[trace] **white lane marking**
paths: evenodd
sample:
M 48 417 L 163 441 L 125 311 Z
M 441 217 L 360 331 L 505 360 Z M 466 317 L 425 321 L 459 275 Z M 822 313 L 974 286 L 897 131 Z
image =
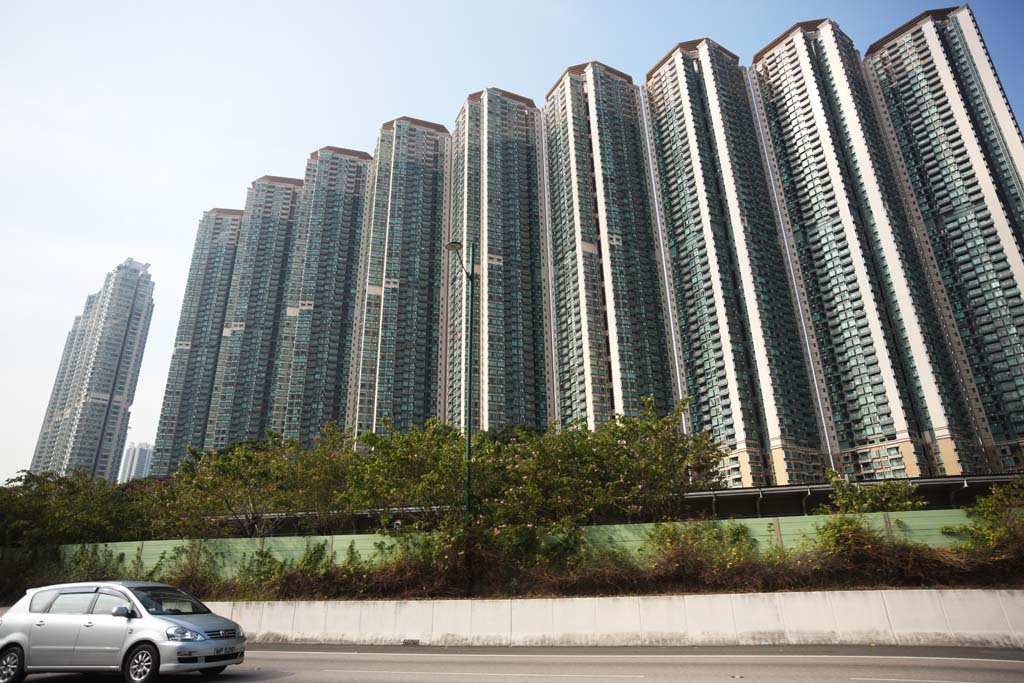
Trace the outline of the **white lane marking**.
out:
M 851 681 L 891 682 L 902 683 L 974 683 L 970 682 L 945 680 L 921 679 L 888 678 L 887 678 L 850 678 Z
M 518 653 L 514 654 L 492 653 L 426 653 L 404 652 L 359 652 L 247 650 L 246 657 L 265 654 L 269 655 L 330 656 L 428 657 L 522 658 L 547 659 L 721 659 L 747 658 L 758 659 L 781 658 L 832 659 L 882 659 L 1005 663 L 1024 666 L 1024 660 L 986 658 L 898 655 L 832 655 L 810 654 L 634 654 L 548 654 Z
M 414 675 L 466 676 L 499 677 L 514 678 L 518 677 L 539 678 L 585 678 L 608 679 L 644 679 L 645 675 L 581 674 L 549 674 L 527 673 L 494 673 L 472 672 L 424 671 L 362 670 L 326 669 L 324 673 L 375 674 Z

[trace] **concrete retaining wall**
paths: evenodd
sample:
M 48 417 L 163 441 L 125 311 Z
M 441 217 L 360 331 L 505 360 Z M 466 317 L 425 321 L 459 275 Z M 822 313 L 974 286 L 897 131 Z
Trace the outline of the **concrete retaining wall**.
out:
M 396 645 L 415 640 L 421 645 L 551 646 L 574 645 L 590 646 L 816 644 L 972 646 L 1024 649 L 1024 590 L 887 590 L 749 594 L 556 599 L 209 603 L 211 609 L 240 623 L 254 642 L 287 642 Z

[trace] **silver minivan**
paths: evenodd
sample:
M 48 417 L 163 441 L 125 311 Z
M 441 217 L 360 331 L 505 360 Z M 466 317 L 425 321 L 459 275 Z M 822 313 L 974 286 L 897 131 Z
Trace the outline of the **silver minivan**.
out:
M 230 665 L 243 663 L 246 637 L 238 623 L 214 614 L 197 599 L 178 589 L 165 584 L 119 581 L 64 584 L 32 589 L 0 618 L 0 683 L 18 683 L 29 673 L 52 672 L 121 672 L 127 683 L 150 683 L 160 674 L 197 671 L 206 676 L 218 675 Z

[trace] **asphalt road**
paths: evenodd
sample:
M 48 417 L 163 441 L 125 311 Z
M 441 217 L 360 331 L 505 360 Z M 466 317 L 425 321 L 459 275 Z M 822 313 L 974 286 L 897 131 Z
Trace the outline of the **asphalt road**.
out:
M 275 681 L 361 683 L 504 683 L 599 683 L 719 681 L 841 683 L 1024 683 L 1024 655 L 1023 651 L 920 648 L 783 647 L 713 648 L 528 648 L 518 649 L 317 647 L 313 646 L 259 646 L 247 652 L 245 664 L 231 668 L 217 680 L 232 683 Z M 30 681 L 91 683 L 110 682 L 111 677 L 50 675 L 30 677 Z M 167 677 L 167 682 L 184 679 Z M 200 678 L 190 674 L 184 680 Z

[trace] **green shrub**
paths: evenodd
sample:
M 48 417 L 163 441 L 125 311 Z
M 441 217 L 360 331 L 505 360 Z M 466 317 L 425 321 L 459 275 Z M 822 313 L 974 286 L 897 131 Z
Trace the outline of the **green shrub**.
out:
M 279 560 L 268 550 L 258 549 L 250 555 L 243 554 L 236 576 L 239 582 L 254 584 L 261 584 L 269 582 L 280 576 L 287 568 L 286 564 Z
M 70 582 L 108 580 L 123 579 L 125 572 L 125 553 L 116 553 L 106 545 L 82 545 L 78 546 L 64 561 L 62 569 L 63 581 Z
M 832 512 L 843 514 L 853 514 L 888 511 L 893 512 L 911 511 L 922 509 L 926 503 L 918 494 L 916 485 L 904 480 L 890 480 L 864 485 L 844 480 L 835 470 L 827 470 L 828 481 L 832 488 L 829 498 L 829 504 L 818 511 L 825 514 Z
M 162 581 L 179 587 L 189 592 L 200 594 L 205 594 L 221 580 L 223 561 L 221 554 L 215 552 L 200 540 L 193 539 L 173 549 L 169 555 L 164 551 L 151 572 L 152 576 Z

